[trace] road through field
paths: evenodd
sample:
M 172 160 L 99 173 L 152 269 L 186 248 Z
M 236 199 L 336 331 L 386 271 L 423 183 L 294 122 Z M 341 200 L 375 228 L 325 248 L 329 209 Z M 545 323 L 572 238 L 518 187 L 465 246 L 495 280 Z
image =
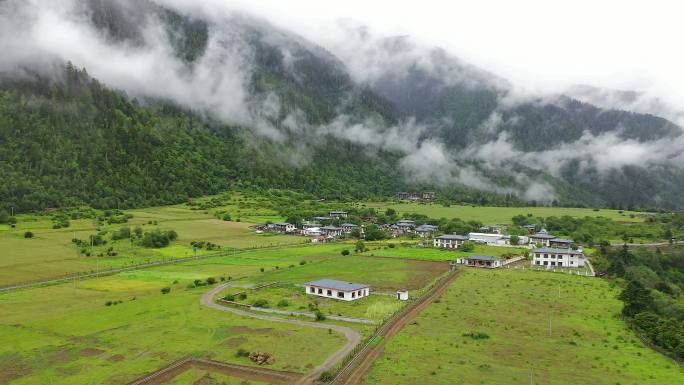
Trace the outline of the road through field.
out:
M 415 305 L 397 319 L 391 321 L 387 328 L 379 334 L 384 337 L 382 341 L 365 353 L 363 352 L 357 357 L 360 362 L 358 365 L 352 365 L 347 373 L 342 373 L 332 384 L 357 385 L 361 385 L 363 378 L 370 370 L 375 360 L 382 355 L 386 342 L 401 331 L 406 325 L 417 317 L 424 309 L 442 296 L 446 291 L 452 282 L 458 277 L 458 273 L 452 273 L 445 279 L 438 283 L 436 287 L 426 296 L 422 297 Z
M 229 286 L 229 282 L 218 286 L 207 292 L 201 297 L 200 301 L 201 305 L 217 310 L 229 312 L 240 315 L 268 321 L 283 322 L 302 326 L 306 326 L 333 330 L 341 333 L 345 335 L 347 342 L 342 348 L 335 352 L 330 356 L 320 365 L 313 370 L 309 375 L 303 378 L 297 385 L 313 384 L 315 380 L 319 377 L 321 373 L 332 368 L 348 354 L 352 351 L 355 346 L 360 342 L 361 338 L 360 334 L 355 330 L 348 327 L 325 323 L 321 323 L 276 317 L 268 315 L 258 314 L 234 308 L 223 306 L 214 302 L 214 298 L 220 291 Z

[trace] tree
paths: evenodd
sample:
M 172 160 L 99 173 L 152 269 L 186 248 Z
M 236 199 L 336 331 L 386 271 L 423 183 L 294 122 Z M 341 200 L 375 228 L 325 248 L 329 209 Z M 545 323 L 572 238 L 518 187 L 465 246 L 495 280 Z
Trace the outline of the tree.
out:
M 385 215 L 388 217 L 392 217 L 396 216 L 396 210 L 392 208 L 388 208 L 385 212 Z
M 327 318 L 326 317 L 321 311 L 317 309 L 314 313 L 316 318 L 316 321 L 323 321 Z
M 511 235 L 510 240 L 510 244 L 513 245 L 519 245 L 520 237 L 516 235 Z
M 9 223 L 9 219 L 10 219 L 9 213 L 6 210 L 2 209 L 4 210 L 0 210 L 0 223 Z
M 464 241 L 459 248 L 461 251 L 466 252 L 470 252 L 474 250 L 475 246 L 475 245 L 473 242 L 469 241 Z
M 347 249 L 343 249 L 341 252 L 341 255 L 344 256 L 348 256 L 350 253 L 351 252 Z
M 526 225 L 527 223 L 528 225 L 528 219 L 526 216 L 522 215 L 517 215 L 512 218 L 512 221 L 515 226 L 519 226 L 521 227 Z
M 357 239 L 361 238 L 361 231 L 359 227 L 355 227 L 354 229 L 353 227 L 350 233 L 350 236 Z
M 161 289 L 161 293 L 164 294 L 168 294 L 171 290 L 171 288 L 169 287 L 165 287 Z
M 34 234 L 30 231 L 26 231 L 24 234 L 24 238 L 33 238 Z
M 618 298 L 624 302 L 624 306 L 622 312 L 625 316 L 632 317 L 639 313 L 645 312 L 651 310 L 653 307 L 653 299 L 649 290 L 644 287 L 639 281 L 631 280 Z
M 360 240 L 356 242 L 355 249 L 356 253 L 363 253 L 365 250 L 365 245 L 363 241 Z

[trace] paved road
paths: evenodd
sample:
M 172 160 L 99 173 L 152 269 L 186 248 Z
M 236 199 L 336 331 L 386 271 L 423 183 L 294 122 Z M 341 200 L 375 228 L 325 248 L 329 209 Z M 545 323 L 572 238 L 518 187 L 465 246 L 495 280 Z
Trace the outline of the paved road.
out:
M 214 288 L 203 295 L 200 300 L 201 305 L 217 310 L 229 312 L 244 316 L 268 321 L 281 322 L 324 329 L 330 329 L 344 334 L 347 339 L 347 343 L 340 349 L 327 358 L 324 362 L 313 370 L 309 375 L 304 377 L 297 385 L 312 384 L 319 377 L 321 373 L 332 368 L 348 354 L 352 351 L 355 346 L 360 342 L 361 338 L 360 334 L 351 328 L 333 324 L 314 322 L 283 318 L 268 315 L 256 314 L 235 308 L 223 306 L 214 302 L 214 298 L 220 291 L 229 286 L 229 283 L 225 283 Z

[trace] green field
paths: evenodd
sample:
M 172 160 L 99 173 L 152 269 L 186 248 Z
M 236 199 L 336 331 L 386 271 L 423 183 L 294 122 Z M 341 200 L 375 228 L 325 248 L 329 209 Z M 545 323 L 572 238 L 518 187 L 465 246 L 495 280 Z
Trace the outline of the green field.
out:
M 133 216 L 127 224 L 106 225 L 98 224 L 92 219 L 71 220 L 69 228 L 53 229 L 49 216 L 27 215 L 20 215 L 18 224 L 14 230 L 5 225 L 0 232 L 0 249 L 2 253 L 0 260 L 0 286 L 29 281 L 52 278 L 63 275 L 95 271 L 102 269 L 119 267 L 163 259 L 193 256 L 191 241 L 208 241 L 222 246 L 224 250 L 296 244 L 307 242 L 306 238 L 293 236 L 266 234 L 257 234 L 249 228 L 250 223 L 220 221 L 201 211 L 191 210 L 181 205 L 129 211 Z M 145 231 L 156 229 L 175 230 L 179 237 L 168 247 L 156 249 L 142 247 L 131 243 L 129 239 L 113 241 L 110 234 L 123 226 L 134 227 L 139 226 Z M 80 252 L 80 248 L 72 243 L 72 238 L 85 239 L 96 233 L 96 226 L 107 233 L 104 237 L 109 240 L 106 245 L 92 248 L 92 256 L 86 256 Z M 117 256 L 96 256 L 110 247 L 114 248 Z M 30 239 L 23 238 L 26 230 L 34 232 L 34 237 Z M 196 254 L 216 253 L 202 249 Z
M 409 287 L 429 282 L 445 266 L 428 262 L 415 262 L 356 256 L 342 257 L 339 252 L 348 245 L 328 244 L 282 249 L 256 250 L 238 254 L 133 271 L 96 279 L 0 294 L 0 339 L 4 342 L 0 348 L 0 383 L 27 384 L 116 384 L 125 383 L 188 355 L 253 366 L 250 359 L 234 355 L 239 348 L 270 352 L 277 358 L 271 369 L 307 372 L 344 343 L 344 336 L 321 329 L 257 320 L 201 307 L 198 300 L 209 287 L 187 288 L 196 279 L 205 280 L 208 276 L 233 280 L 237 286 L 277 280 L 300 280 L 317 278 L 321 275 L 344 278 L 358 275 L 362 279 L 379 287 Z M 171 287 L 171 293 L 164 295 L 159 291 L 164 287 Z M 365 333 L 365 326 L 349 324 Z M 109 300 L 118 304 L 105 306 Z
M 621 303 L 615 298 L 620 289 L 611 287 L 606 280 L 530 271 L 466 269 L 439 302 L 431 305 L 385 346 L 384 354 L 374 365 L 372 371 L 364 380 L 365 385 L 404 384 L 479 384 L 516 385 L 520 384 L 559 385 L 577 384 L 606 385 L 680 385 L 684 383 L 684 371 L 676 363 L 644 346 L 619 317 Z
M 389 203 L 381 202 L 365 203 L 365 206 L 375 208 L 380 211 L 384 211 L 388 208 L 394 208 L 399 214 L 410 213 L 424 214 L 432 218 L 459 218 L 463 220 L 475 220 L 490 225 L 495 224 L 504 225 L 511 224 L 511 218 L 517 215 L 525 215 L 530 214 L 534 217 L 563 216 L 583 217 L 588 216 L 594 217 L 601 216 L 620 222 L 642 222 L 644 218 L 639 212 L 625 211 L 621 213 L 617 210 L 580 208 L 546 207 L 505 207 L 453 205 L 448 207 L 438 204 L 412 203 L 406 202 L 393 202 Z
M 226 375 L 221 373 L 211 372 L 204 370 L 193 368 L 178 376 L 168 383 L 168 385 L 249 385 L 268 385 L 267 383 L 258 381 L 248 380 L 248 381 L 235 377 Z
M 458 258 L 476 255 L 493 256 L 504 259 L 510 256 L 520 256 L 528 249 L 513 247 L 502 247 L 477 244 L 472 252 L 464 252 L 457 249 L 452 250 L 433 248 L 425 248 L 410 246 L 401 246 L 397 245 L 394 249 L 380 244 L 380 246 L 372 247 L 363 254 L 379 257 L 387 257 L 437 261 L 452 261 Z

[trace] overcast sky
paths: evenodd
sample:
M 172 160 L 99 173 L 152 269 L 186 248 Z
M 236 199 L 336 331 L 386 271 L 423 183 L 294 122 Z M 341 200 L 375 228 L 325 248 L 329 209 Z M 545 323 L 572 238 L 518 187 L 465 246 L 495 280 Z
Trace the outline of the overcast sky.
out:
M 559 90 L 569 85 L 582 83 L 618 89 L 644 90 L 665 98 L 677 107 L 684 107 L 684 52 L 682 48 L 684 6 L 675 1 L 653 0 L 634 1 L 590 0 L 557 1 L 527 0 L 506 1 L 502 0 L 452 1 L 425 0 L 417 1 L 367 0 L 326 1 L 314 0 L 275 0 L 243 1 L 208 0 L 212 2 L 247 10 L 271 20 L 274 24 L 291 29 L 319 43 L 340 38 L 334 26 L 345 20 L 367 24 L 375 33 L 388 35 L 405 34 L 427 44 L 442 46 L 467 61 L 491 71 L 531 90 Z

